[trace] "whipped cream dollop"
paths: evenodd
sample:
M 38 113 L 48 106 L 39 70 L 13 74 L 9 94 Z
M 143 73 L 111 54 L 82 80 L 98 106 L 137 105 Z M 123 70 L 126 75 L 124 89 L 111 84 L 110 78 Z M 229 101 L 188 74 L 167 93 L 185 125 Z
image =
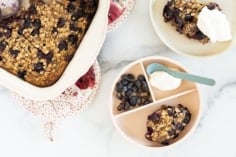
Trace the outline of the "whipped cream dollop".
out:
M 181 84 L 182 80 L 174 77 L 163 71 L 156 71 L 151 74 L 149 79 L 150 85 L 158 89 L 163 91 L 172 90 L 178 88 Z
M 202 33 L 209 37 L 210 41 L 211 42 L 213 43 L 217 41 L 227 41 L 232 39 L 231 31 L 229 22 L 226 17 L 222 12 L 217 9 L 210 10 L 206 5 L 205 8 L 204 6 L 199 14 L 197 24 L 198 27 Z

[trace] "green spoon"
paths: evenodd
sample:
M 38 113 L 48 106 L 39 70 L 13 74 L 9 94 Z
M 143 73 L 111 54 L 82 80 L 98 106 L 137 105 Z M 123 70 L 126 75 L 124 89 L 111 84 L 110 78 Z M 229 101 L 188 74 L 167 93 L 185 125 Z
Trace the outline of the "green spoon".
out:
M 172 70 L 169 68 L 161 64 L 157 63 L 152 63 L 147 66 L 146 70 L 149 75 L 156 71 L 164 71 L 168 73 L 168 74 L 173 76 L 174 77 L 179 78 L 181 79 L 190 81 L 195 82 L 202 84 L 213 86 L 215 85 L 215 80 L 208 78 L 200 76 L 193 75 L 185 72 L 181 72 L 173 70 Z

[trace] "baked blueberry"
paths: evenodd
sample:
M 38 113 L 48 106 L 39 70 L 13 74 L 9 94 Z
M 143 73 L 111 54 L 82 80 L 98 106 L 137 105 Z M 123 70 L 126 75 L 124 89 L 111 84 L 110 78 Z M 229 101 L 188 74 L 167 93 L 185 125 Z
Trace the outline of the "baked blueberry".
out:
M 68 37 L 68 41 L 72 44 L 74 45 L 75 44 L 78 42 L 78 36 L 74 34 L 70 34 Z
M 67 11 L 70 13 L 74 12 L 76 8 L 72 3 L 69 3 L 67 6 Z
M 43 71 L 44 70 L 44 66 L 42 62 L 37 62 L 39 63 L 36 63 L 33 65 L 34 71 L 39 72 Z
M 32 30 L 31 34 L 32 36 L 39 35 L 40 31 L 38 28 L 36 28 Z
M 64 27 L 64 26 L 66 22 L 66 20 L 62 17 L 58 19 L 57 27 L 60 28 Z
M 35 19 L 33 22 L 33 26 L 37 28 L 40 28 L 41 26 L 41 20 L 39 19 Z
M 0 53 L 4 51 L 7 45 L 7 42 L 5 41 L 0 41 Z
M 65 40 L 61 40 L 63 41 L 60 41 L 58 45 L 58 48 L 61 52 L 63 50 L 67 50 L 68 46 L 67 42 Z
M 29 8 L 28 9 L 29 14 L 33 15 L 37 13 L 37 10 L 34 4 L 31 4 Z
M 15 50 L 11 48 L 10 49 L 9 51 L 10 53 L 13 57 L 17 57 L 20 52 L 19 50 Z
M 27 73 L 27 71 L 25 70 L 21 70 L 17 72 L 17 76 L 22 79 L 25 79 L 25 77 Z

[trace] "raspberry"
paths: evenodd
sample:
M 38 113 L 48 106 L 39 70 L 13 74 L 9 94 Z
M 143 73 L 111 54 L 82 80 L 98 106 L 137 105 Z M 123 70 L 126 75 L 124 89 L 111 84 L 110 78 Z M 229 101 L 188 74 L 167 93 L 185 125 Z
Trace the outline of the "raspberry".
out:
M 95 84 L 95 75 L 93 67 L 91 67 L 88 72 L 79 79 L 75 84 L 78 88 L 82 89 L 93 88 Z
M 115 2 L 111 2 L 110 7 L 108 18 L 109 18 L 109 24 L 116 20 L 116 19 L 120 17 L 120 15 L 123 13 L 124 9 L 118 4 L 120 3 Z

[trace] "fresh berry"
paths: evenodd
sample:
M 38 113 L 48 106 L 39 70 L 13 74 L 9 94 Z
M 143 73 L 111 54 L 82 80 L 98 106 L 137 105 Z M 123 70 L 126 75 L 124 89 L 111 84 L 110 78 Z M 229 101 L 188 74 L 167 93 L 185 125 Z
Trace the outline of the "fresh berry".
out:
M 88 72 L 84 75 L 76 82 L 76 86 L 81 89 L 93 88 L 95 84 L 95 75 L 93 67 L 91 67 Z
M 120 17 L 124 10 L 125 9 L 121 9 L 123 8 L 116 2 L 111 1 L 111 3 L 110 8 L 108 16 L 109 20 L 109 24 L 116 20 L 116 19 Z

